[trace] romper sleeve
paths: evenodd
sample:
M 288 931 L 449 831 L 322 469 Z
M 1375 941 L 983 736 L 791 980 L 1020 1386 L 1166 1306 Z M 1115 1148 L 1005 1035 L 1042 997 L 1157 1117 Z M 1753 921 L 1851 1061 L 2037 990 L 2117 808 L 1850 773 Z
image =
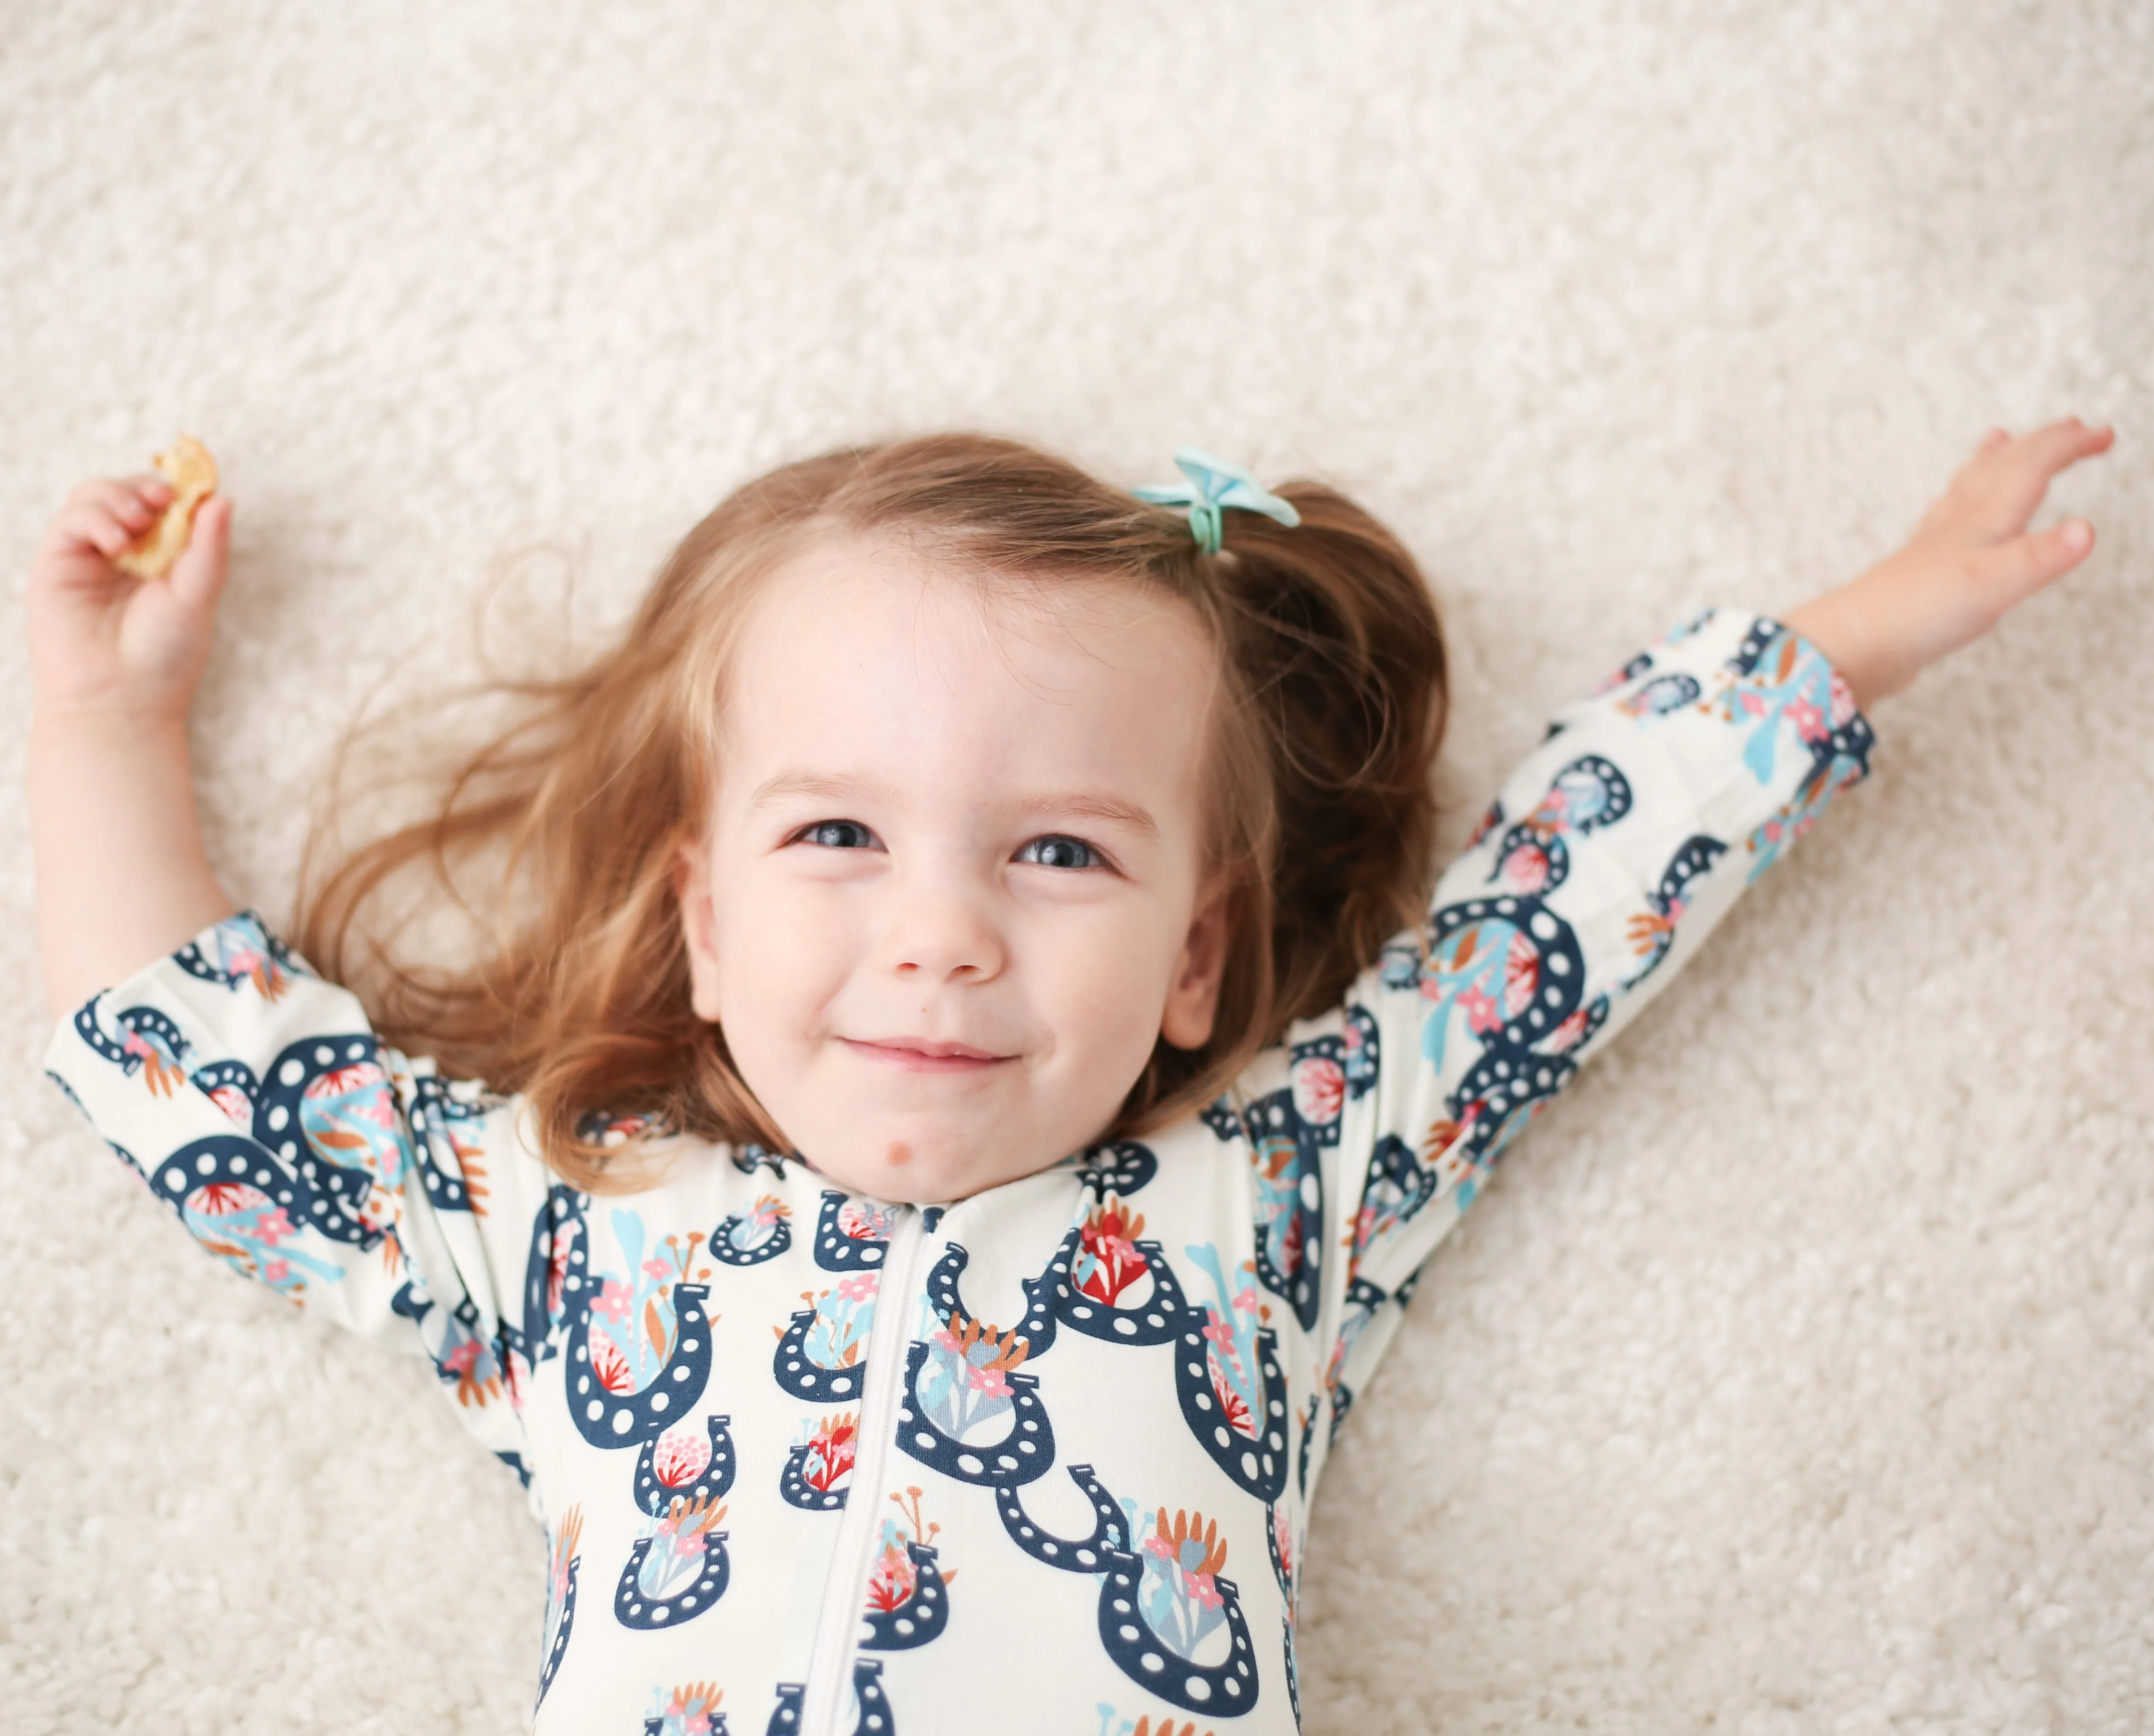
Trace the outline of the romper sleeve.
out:
M 1245 1081 L 1238 1111 L 1258 1152 L 1258 1275 L 1290 1301 L 1318 1358 L 1335 1427 L 1391 1336 L 1424 1259 L 1471 1202 L 1514 1136 L 1671 978 L 1731 906 L 1821 815 L 1835 793 L 1866 776 L 1873 737 L 1845 682 L 1815 646 L 1774 620 L 1722 610 L 1697 615 L 1624 665 L 1595 694 L 1558 713 L 1543 741 L 1510 775 L 1458 859 L 1440 876 L 1426 926 L 1399 935 L 1355 983 L 1341 1011 L 1296 1027 Z M 1299 1253 L 1299 1289 L 1273 1280 Z
M 379 1044 L 355 996 L 322 978 L 249 911 L 234 915 L 61 1021 L 44 1058 L 48 1075 L 207 1251 L 273 1291 L 362 1335 L 428 1356 L 471 1431 L 528 1479 L 519 1417 L 532 1329 L 543 1338 L 551 1203 L 549 1175 L 517 1134 L 518 1101 L 437 1077 L 433 1065 Z

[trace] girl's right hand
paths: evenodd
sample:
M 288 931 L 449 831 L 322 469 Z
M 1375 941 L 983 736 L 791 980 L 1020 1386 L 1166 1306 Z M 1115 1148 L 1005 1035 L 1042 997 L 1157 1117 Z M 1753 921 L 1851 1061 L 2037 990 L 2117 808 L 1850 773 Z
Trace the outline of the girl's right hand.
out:
M 165 577 L 141 580 L 113 565 L 113 559 L 154 521 L 172 497 L 169 485 L 155 475 L 88 481 L 75 489 L 53 523 L 32 569 L 25 602 L 35 702 L 40 712 L 106 712 L 145 723 L 183 720 L 191 706 L 213 636 L 215 609 L 226 579 L 232 508 L 223 495 L 212 495 L 195 512 L 189 544 Z

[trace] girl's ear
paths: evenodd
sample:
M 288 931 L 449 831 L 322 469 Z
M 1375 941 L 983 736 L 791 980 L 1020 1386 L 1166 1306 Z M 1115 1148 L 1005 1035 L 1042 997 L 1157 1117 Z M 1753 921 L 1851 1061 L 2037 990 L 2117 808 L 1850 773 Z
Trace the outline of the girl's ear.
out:
M 690 969 L 692 1009 L 697 1017 L 714 1024 L 718 1019 L 717 978 L 714 941 L 715 921 L 707 866 L 700 841 L 691 840 L 679 845 L 671 877 L 680 910 Z
M 1178 960 L 1161 1019 L 1161 1034 L 1171 1045 L 1191 1051 L 1202 1047 L 1212 1036 L 1229 937 L 1229 900 L 1222 888 L 1214 887 L 1201 901 Z

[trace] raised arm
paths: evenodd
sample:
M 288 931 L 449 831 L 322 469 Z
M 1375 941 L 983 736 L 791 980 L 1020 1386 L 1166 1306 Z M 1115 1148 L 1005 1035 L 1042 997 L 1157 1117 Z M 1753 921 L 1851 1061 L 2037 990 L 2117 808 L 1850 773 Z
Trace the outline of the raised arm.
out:
M 197 512 L 190 546 L 166 579 L 137 580 L 110 561 L 169 497 L 157 478 L 87 483 L 69 499 L 38 557 L 28 595 L 36 695 L 29 775 L 46 983 L 59 1022 L 44 1059 L 48 1074 L 204 1248 L 275 1294 L 378 1341 L 428 1355 L 470 1429 L 520 1468 L 526 1445 L 515 1411 L 523 1373 L 553 1350 L 559 1297 L 549 1285 L 557 1190 L 514 1133 L 515 1105 L 379 1044 L 356 996 L 319 978 L 250 914 L 236 914 L 203 855 L 185 728 L 225 575 L 230 508 L 214 498 Z
M 38 934 L 49 1005 L 56 1015 L 179 946 L 235 909 L 212 873 L 202 845 L 186 720 L 213 633 L 216 605 L 225 580 L 232 508 L 215 495 L 197 510 L 190 545 L 166 578 L 142 580 L 121 571 L 111 560 L 171 500 L 171 488 L 161 477 L 88 482 L 74 492 L 54 523 L 30 574 L 26 603 L 34 697 L 27 775 L 37 882 Z
M 1513 773 L 1464 853 L 1442 876 L 1425 929 L 1401 937 L 1357 983 L 1345 1014 L 1293 1034 L 1284 1079 L 1256 1082 L 1271 1113 L 1294 1124 L 1304 1170 L 1335 1149 L 1340 1206 L 1327 1256 L 1332 1340 L 1327 1378 L 1336 1417 L 1387 1341 L 1414 1274 L 1510 1140 L 1661 987 L 1736 900 L 1866 767 L 1871 735 L 1860 708 L 1906 686 L 1922 668 L 1986 631 L 2013 605 L 2083 561 L 2094 540 L 2083 520 L 2030 534 L 2028 525 L 2056 472 L 2111 446 L 2113 431 L 2070 421 L 2019 437 L 1989 435 L 1899 554 L 1778 621 L 1723 610 L 1688 623 L 1622 667 L 1597 695 L 1559 713 L 1549 735 Z M 1319 1225 L 1299 1222 L 1298 1246 L 1309 1245 Z

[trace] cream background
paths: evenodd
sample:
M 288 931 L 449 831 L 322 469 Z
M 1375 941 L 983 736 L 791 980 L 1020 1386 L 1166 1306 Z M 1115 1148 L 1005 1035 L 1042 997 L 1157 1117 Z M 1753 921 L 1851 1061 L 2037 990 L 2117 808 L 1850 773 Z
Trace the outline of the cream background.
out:
M 1127 482 L 1161 477 L 1179 442 L 1358 490 L 1422 554 L 1447 605 L 1460 673 L 1444 777 L 1454 837 L 1548 711 L 1694 603 L 1784 608 L 1889 551 L 1988 424 L 2113 419 L 2117 450 L 2054 497 L 2097 523 L 2102 546 L 2072 581 L 1879 713 L 1879 772 L 1729 922 L 1695 969 L 1535 1131 L 1431 1272 L 1388 1368 L 1360 1403 L 1318 1509 L 1306 1598 L 1304 1698 L 1312 1731 L 2131 1731 L 2154 1717 L 2154 1198 L 2148 569 L 2154 536 L 2144 454 L 2154 436 L 2154 6 L 1904 0 L 1886 6 L 1651 0 L 1120 3 L 269 5 L 13 7 L 0 38 L 0 568 L 15 579 L 73 481 L 136 464 L 182 426 L 213 445 L 238 508 L 235 574 L 197 733 L 214 855 L 235 897 L 284 912 L 308 802 L 339 731 L 381 682 L 408 693 L 465 675 L 472 604 L 503 551 L 546 540 L 579 563 L 579 631 L 621 612 L 666 545 L 730 485 L 788 456 L 881 432 L 974 424 L 1042 439 Z M 512 1731 L 537 1667 L 542 1548 L 510 1478 L 467 1444 L 428 1377 L 297 1321 L 197 1253 L 43 1085 L 26 830 L 18 802 L 0 811 L 8 1107 L 0 1151 L 0 1726 L 12 1731 Z M 6 636 L 5 747 L 18 760 L 28 712 L 19 627 Z

